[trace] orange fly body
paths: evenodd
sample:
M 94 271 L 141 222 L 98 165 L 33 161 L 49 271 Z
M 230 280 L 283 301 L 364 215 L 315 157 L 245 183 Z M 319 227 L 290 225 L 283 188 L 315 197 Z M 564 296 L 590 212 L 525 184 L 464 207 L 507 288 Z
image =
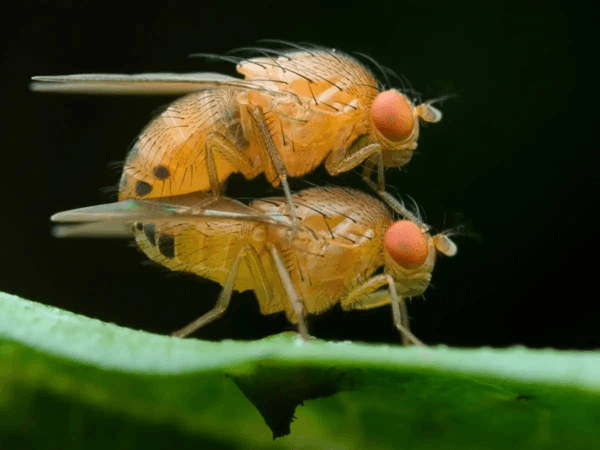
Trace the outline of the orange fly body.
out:
M 215 308 L 173 335 L 183 337 L 221 316 L 229 304 L 233 291 L 254 290 L 262 315 L 284 311 L 291 323 L 297 323 L 300 334 L 307 340 L 306 314 L 320 314 L 339 302 L 344 309 L 369 309 L 392 303 L 393 322 L 400 332 L 404 343 L 422 344 L 409 330 L 404 299 L 422 294 L 429 285 L 437 253 L 453 256 L 456 252 L 456 246 L 445 233 L 430 235 L 413 222 L 406 220 L 396 221 L 390 209 L 378 199 L 356 190 L 341 188 L 311 188 L 293 195 L 299 232 L 290 240 L 289 231 L 293 226 L 289 202 L 284 198 L 268 198 L 256 200 L 248 206 L 225 197 L 216 198 L 204 193 L 194 193 L 176 197 L 146 200 L 130 200 L 58 213 L 51 218 L 56 222 L 79 222 L 79 225 L 61 225 L 55 230 L 58 236 L 90 236 L 105 237 L 134 235 L 139 248 L 152 260 L 172 270 L 188 272 L 219 282 L 223 287 Z
M 241 172 L 248 180 L 263 172 L 274 186 L 281 183 L 289 203 L 294 204 L 287 178 L 304 176 L 322 163 L 331 174 L 336 175 L 364 163 L 363 179 L 397 212 L 413 222 L 419 220 L 385 191 L 384 167 L 403 167 L 411 158 L 419 138 L 419 121 L 434 122 L 440 121 L 443 114 L 428 102 L 417 104 L 406 91 L 385 88 L 367 67 L 356 59 L 339 51 L 318 47 L 289 44 L 292 49 L 284 52 L 260 49 L 265 56 L 254 58 L 233 58 L 245 80 L 215 73 L 117 75 L 101 74 L 33 77 L 32 89 L 56 92 L 148 94 L 189 94 L 177 100 L 142 131 L 126 159 L 119 189 L 119 199 L 149 199 L 210 190 L 219 195 L 221 186 L 231 173 Z M 377 167 L 377 183 L 371 182 L 371 172 Z

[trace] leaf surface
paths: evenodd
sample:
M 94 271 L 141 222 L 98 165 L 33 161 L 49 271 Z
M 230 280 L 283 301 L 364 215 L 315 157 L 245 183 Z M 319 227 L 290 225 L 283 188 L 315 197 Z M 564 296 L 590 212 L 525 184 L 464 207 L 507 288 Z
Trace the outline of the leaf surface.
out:
M 0 294 L 0 442 L 10 443 L 2 448 L 111 448 L 313 448 L 342 449 L 360 448 L 447 449 L 583 449 L 600 448 L 600 353 L 516 348 L 501 349 L 455 349 L 442 346 L 423 348 L 313 340 L 305 343 L 289 332 L 253 342 L 209 342 L 156 335 L 112 325 L 6 294 Z M 285 436 L 295 413 L 290 435 L 272 442 L 272 435 Z

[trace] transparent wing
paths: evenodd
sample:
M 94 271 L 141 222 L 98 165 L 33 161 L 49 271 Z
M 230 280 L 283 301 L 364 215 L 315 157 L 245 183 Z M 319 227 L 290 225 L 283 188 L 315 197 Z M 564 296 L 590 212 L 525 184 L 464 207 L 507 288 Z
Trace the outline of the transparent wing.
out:
M 88 74 L 45 76 L 34 76 L 30 85 L 30 90 L 57 93 L 104 94 L 146 95 L 155 95 L 166 94 L 179 95 L 215 87 L 224 86 L 242 89 L 252 89 L 265 90 L 265 86 L 253 81 L 247 81 L 217 73 L 204 72 L 200 73 L 177 74 L 173 73 L 149 73 L 132 75 L 114 74 Z
M 65 238 L 88 238 L 92 237 L 107 238 L 132 238 L 133 234 L 131 228 L 131 224 L 127 223 L 113 222 L 89 222 L 89 223 L 66 225 L 59 225 L 52 228 L 51 232 L 54 237 Z
M 271 215 L 265 215 L 237 201 L 226 198 L 215 198 L 208 196 L 189 195 L 185 196 L 152 200 L 127 200 L 119 202 L 75 209 L 54 214 L 50 219 L 54 222 L 69 222 L 75 224 L 58 226 L 53 229 L 53 234 L 58 237 L 132 237 L 131 225 L 135 222 L 167 222 L 180 221 L 189 222 L 213 220 L 238 220 L 260 222 L 291 228 L 291 224 L 287 219 Z

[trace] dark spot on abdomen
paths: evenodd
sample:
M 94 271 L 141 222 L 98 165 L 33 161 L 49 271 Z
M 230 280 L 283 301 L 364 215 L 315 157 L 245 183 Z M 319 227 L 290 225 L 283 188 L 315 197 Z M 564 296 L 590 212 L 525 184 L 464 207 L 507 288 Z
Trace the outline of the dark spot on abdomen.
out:
M 158 239 L 158 248 L 161 254 L 168 258 L 173 258 L 175 255 L 175 240 L 173 235 L 165 234 L 161 234 Z
M 149 224 L 145 224 L 144 227 L 144 232 L 146 237 L 150 243 L 154 246 L 156 246 L 156 229 L 155 224 L 151 223 Z
M 169 177 L 170 173 L 167 167 L 161 165 L 154 167 L 154 174 L 157 179 L 163 180 Z
M 143 181 L 138 181 L 135 186 L 135 190 L 137 195 L 141 197 L 148 195 L 152 190 L 152 186 L 149 184 Z

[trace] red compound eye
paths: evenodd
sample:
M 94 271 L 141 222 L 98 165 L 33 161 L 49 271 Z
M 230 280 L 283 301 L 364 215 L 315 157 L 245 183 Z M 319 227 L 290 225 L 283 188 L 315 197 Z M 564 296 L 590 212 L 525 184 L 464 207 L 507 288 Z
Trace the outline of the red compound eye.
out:
M 424 235 L 415 223 L 408 221 L 397 221 L 387 231 L 384 238 L 384 246 L 389 255 L 401 266 L 408 269 L 412 269 L 421 266 L 426 260 L 428 256 L 428 244 Z
M 397 91 L 391 90 L 380 93 L 375 99 L 371 108 L 371 113 L 373 122 L 378 131 L 391 141 L 396 142 L 406 140 L 413 133 L 414 123 L 413 109 L 404 96 Z

